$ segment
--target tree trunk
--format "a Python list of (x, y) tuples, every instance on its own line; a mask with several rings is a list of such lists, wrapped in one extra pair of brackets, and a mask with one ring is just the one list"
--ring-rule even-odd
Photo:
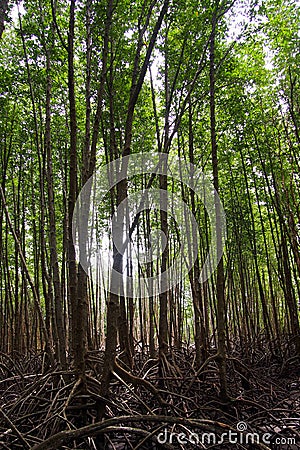
[[(222, 232), (220, 202), (218, 195), (219, 191), (219, 176), (216, 133), (215, 100), (215, 40), (217, 21), (217, 12), (214, 12), (212, 19), (212, 29), (210, 43), (210, 115), (211, 137), (213, 176), (213, 181), (215, 192), (216, 233), (217, 239), (217, 254), (220, 255), (223, 247), (222, 242)], [(226, 338), (225, 334), (226, 330), (226, 314), (224, 288), (224, 272), (223, 257), (221, 257), (217, 270), (216, 290), (217, 306), (217, 324), (218, 346), (218, 358), (220, 385), (220, 395), (223, 401), (229, 400), (228, 399), (226, 373)]]

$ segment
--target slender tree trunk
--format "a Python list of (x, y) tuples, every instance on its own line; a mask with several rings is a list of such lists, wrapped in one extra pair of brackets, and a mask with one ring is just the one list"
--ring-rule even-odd
[(54, 298), (55, 318), (58, 341), (58, 360), (61, 365), (62, 369), (66, 369), (67, 365), (66, 360), (66, 336), (65, 336), (63, 303), (58, 258), (56, 235), (56, 225), (55, 202), (53, 183), (52, 154), (51, 135), (51, 74), (50, 51), (46, 50), (47, 79), (46, 94), (46, 120), (45, 143), (47, 162), (47, 167), (46, 172), (47, 176), (48, 198), (49, 224), (49, 233), (50, 257), (54, 289)]
[[(138, 54), (141, 50), (144, 41), (141, 39), (138, 47), (134, 65), (130, 95), (127, 111), (125, 130), (125, 141), (122, 156), (130, 155), (132, 135), (133, 117), (135, 108), (144, 80), (156, 39), (164, 17), (168, 8), (168, 0), (165, 0), (160, 13), (149, 40), (149, 44), (146, 51), (146, 55), (140, 70), (138, 70), (140, 58)], [(111, 377), (115, 362), (117, 344), (118, 328), (119, 306), (119, 295), (111, 292), (109, 296), (107, 307), (107, 328), (106, 343), (102, 377), (101, 382), (101, 396), (107, 397)], [(127, 195), (127, 183), (125, 180), (117, 185), (117, 195), (116, 202), (118, 207)], [(114, 248), (113, 268), (115, 272), (122, 272), (123, 262), (122, 260), (123, 256)], [(105, 410), (104, 402), (99, 408), (98, 417), (102, 417)], [(122, 171), (126, 171), (126, 165), (122, 164)], [(147, 23), (150, 17), (153, 5), (149, 12)], [(139, 38), (143, 38), (142, 33)]]
[[(217, 13), (215, 12), (212, 18), (212, 29), (210, 43), (210, 117), (211, 139), (212, 156), (213, 176), (213, 182), (216, 195), (215, 196), (216, 227), (217, 245), (217, 254), (221, 255), (223, 246), (222, 241), (222, 229), (221, 220), (220, 201), (218, 196), (219, 192), (219, 177), (218, 158), (217, 145), (216, 128), (215, 105), (215, 40), (217, 21)], [(223, 400), (228, 400), (226, 370), (226, 317), (225, 296), (224, 292), (225, 286), (223, 257), (221, 257), (217, 270), (216, 290), (217, 306), (217, 324), (218, 346), (218, 359), (220, 383), (220, 395)]]
[(76, 258), (72, 234), (72, 220), (77, 194), (77, 124), (75, 94), (74, 73), (74, 37), (75, 15), (75, 4), (76, 0), (71, 0), (70, 9), (69, 25), (68, 44), (68, 88), (70, 115), (70, 138), (69, 161), (69, 186), (68, 209), (68, 260), (69, 282), (69, 292), (71, 309), (72, 323), (72, 351), (74, 359), (75, 369), (78, 376), (85, 377), (84, 342), (80, 341), (78, 332), (77, 325), (81, 317), (81, 312), (78, 308), (78, 290), (77, 281)]
[(8, 0), (2, 0), (0, 4), (0, 39), (1, 39), (3, 32), (5, 28), (4, 24), (5, 22), (7, 17), (6, 17), (8, 9)]
[[(167, 159), (165, 159), (162, 164), (162, 170), (163, 174), (159, 175), (159, 187), (161, 191), (160, 202), (160, 216), (161, 230), (166, 239), (166, 244), (162, 253), (160, 270), (161, 274), (166, 273), (167, 269), (169, 248), (168, 243), (168, 215), (167, 211), (168, 205), (168, 193), (167, 189), (168, 185), (167, 174)], [(168, 291), (160, 292), (159, 299), (159, 305), (160, 309), (159, 320), (158, 341), (159, 345), (159, 357), (160, 361), (159, 372), (160, 379), (163, 379), (163, 361), (168, 349)], [(168, 26), (166, 26), (166, 33), (164, 46), (165, 56), (164, 70), (165, 70), (164, 78), (165, 88), (165, 100), (166, 108), (164, 120), (164, 142), (163, 153), (167, 154), (168, 150), (169, 128), (170, 97), (169, 86), (168, 63)]]

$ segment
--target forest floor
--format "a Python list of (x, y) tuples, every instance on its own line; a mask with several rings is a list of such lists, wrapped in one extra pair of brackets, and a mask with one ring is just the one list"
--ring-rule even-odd
[[(56, 449), (116, 449), (199, 449), (300, 449), (300, 360), (290, 354), (291, 349), (287, 342), (286, 353), (280, 357), (265, 348), (263, 344), (245, 352), (233, 347), (228, 358), (228, 389), (231, 400), (225, 404), (220, 401), (217, 364), (213, 358), (201, 369), (195, 367), (195, 348), (186, 346), (179, 349), (173, 349), (165, 360), (163, 372), (159, 379), (158, 360), (149, 358), (143, 351), (136, 351), (133, 370), (134, 384), (116, 375), (111, 381), (110, 397), (106, 404), (106, 417), (101, 423), (97, 423), (97, 406), (101, 400), (99, 393), (103, 352), (89, 352), (87, 359), (87, 368), (86, 390), (83, 392), (72, 371), (67, 373), (56, 370), (44, 371), (44, 360), (42, 355), (21, 356), (0, 354), (0, 448), (12, 450), (32, 448), (37, 450)], [(150, 382), (156, 389), (149, 389)]]

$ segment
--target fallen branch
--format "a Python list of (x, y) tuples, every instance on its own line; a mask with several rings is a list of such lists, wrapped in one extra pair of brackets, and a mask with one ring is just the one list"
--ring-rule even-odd
[[(126, 428), (119, 424), (130, 423), (143, 423), (145, 422), (165, 424), (177, 424), (192, 427), (201, 428), (215, 434), (216, 427), (225, 430), (230, 430), (235, 432), (237, 431), (228, 425), (221, 422), (204, 419), (190, 419), (175, 417), (155, 415), (157, 416), (142, 415), (140, 416), (122, 416), (106, 420), (74, 430), (69, 430), (60, 432), (52, 436), (41, 443), (34, 446), (31, 450), (54, 450), (67, 441), (85, 437), (89, 437), (109, 432), (110, 431), (119, 431)], [(257, 447), (263, 450), (272, 450), (263, 444), (257, 443)], [(146, 434), (143, 430), (135, 429), (137, 432)]]

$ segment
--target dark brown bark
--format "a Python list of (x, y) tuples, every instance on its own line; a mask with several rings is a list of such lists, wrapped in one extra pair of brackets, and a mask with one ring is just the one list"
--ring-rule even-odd
[[(223, 246), (222, 239), (222, 231), (221, 220), (220, 201), (218, 196), (219, 192), (219, 177), (218, 158), (217, 145), (216, 126), (215, 103), (215, 42), (217, 22), (217, 11), (214, 11), (212, 19), (212, 29), (210, 41), (210, 119), (211, 141), (212, 155), (213, 177), (213, 181), (215, 192), (216, 233), (217, 241), (217, 254), (221, 255)], [(224, 289), (225, 289), (224, 268), (223, 257), (221, 257), (217, 270), (216, 288), (217, 308), (217, 324), (218, 346), (218, 356), (217, 361), (219, 366), (220, 388), (220, 395), (223, 400), (228, 400), (226, 370), (226, 311)]]
[[(165, 235), (167, 244), (162, 252), (160, 270), (160, 274), (165, 274), (167, 270), (169, 249), (168, 242), (168, 215), (167, 211), (168, 207), (168, 198), (167, 189), (168, 185), (167, 174), (167, 157), (162, 164), (162, 173), (159, 177), (159, 187), (162, 192), (160, 199), (160, 218), (161, 232)], [(161, 378), (163, 378), (163, 359), (168, 349), (168, 293), (166, 290), (160, 293), (159, 298), (159, 326), (158, 335), (159, 351), (160, 365), (159, 369)], [(169, 126), (170, 104), (171, 106), (168, 65), (169, 64), (168, 49), (168, 27), (166, 26), (165, 34), (164, 53), (165, 60), (164, 75), (165, 102), (166, 106), (164, 121), (164, 142), (163, 146), (160, 150), (167, 154), (168, 152)]]
[(1, 39), (3, 32), (5, 28), (5, 22), (7, 19), (8, 4), (8, 0), (2, 0), (0, 3), (0, 39)]
[[(125, 141), (122, 156), (126, 156), (130, 154), (132, 136), (133, 116), (137, 100), (142, 87), (151, 56), (157, 36), (168, 7), (168, 0), (165, 0), (158, 19), (155, 25), (147, 48), (146, 55), (139, 73), (136, 72), (138, 64), (135, 62), (130, 95), (127, 111), (127, 115), (125, 129)], [(101, 383), (101, 396), (107, 397), (111, 374), (114, 366), (117, 344), (119, 309), (119, 295), (110, 292), (107, 307), (107, 329), (105, 353), (102, 378)], [(122, 201), (127, 195), (127, 184), (126, 179), (117, 185), (117, 195), (116, 202), (118, 207)], [(117, 272), (122, 272), (123, 263), (122, 260), (123, 256), (119, 252), (114, 250), (113, 269)], [(104, 412), (104, 403), (99, 410), (99, 415), (102, 416)], [(121, 170), (126, 174), (126, 165), (122, 164)], [(120, 296), (122, 294), (120, 289)]]
[(47, 164), (46, 173), (47, 178), (48, 198), (49, 226), (49, 234), (50, 256), (51, 267), (54, 287), (54, 297), (55, 319), (58, 341), (58, 360), (61, 365), (62, 369), (66, 369), (66, 339), (63, 316), (63, 303), (58, 258), (56, 234), (56, 225), (55, 202), (53, 183), (52, 152), (51, 137), (51, 87), (52, 83), (50, 69), (51, 71), (50, 55), (50, 51), (46, 50), (47, 77), (46, 96), (46, 119), (45, 144)]
[(70, 116), (70, 138), (69, 161), (69, 183), (68, 206), (68, 261), (69, 283), (69, 292), (71, 309), (72, 331), (72, 351), (74, 359), (75, 369), (78, 376), (84, 376), (85, 372), (84, 351), (85, 351), (84, 342), (81, 341), (78, 332), (77, 325), (81, 316), (81, 312), (78, 308), (78, 301), (76, 259), (75, 251), (72, 234), (72, 220), (77, 194), (77, 124), (75, 94), (74, 73), (74, 37), (75, 15), (75, 0), (71, 0), (70, 7), (68, 42), (68, 89)]

